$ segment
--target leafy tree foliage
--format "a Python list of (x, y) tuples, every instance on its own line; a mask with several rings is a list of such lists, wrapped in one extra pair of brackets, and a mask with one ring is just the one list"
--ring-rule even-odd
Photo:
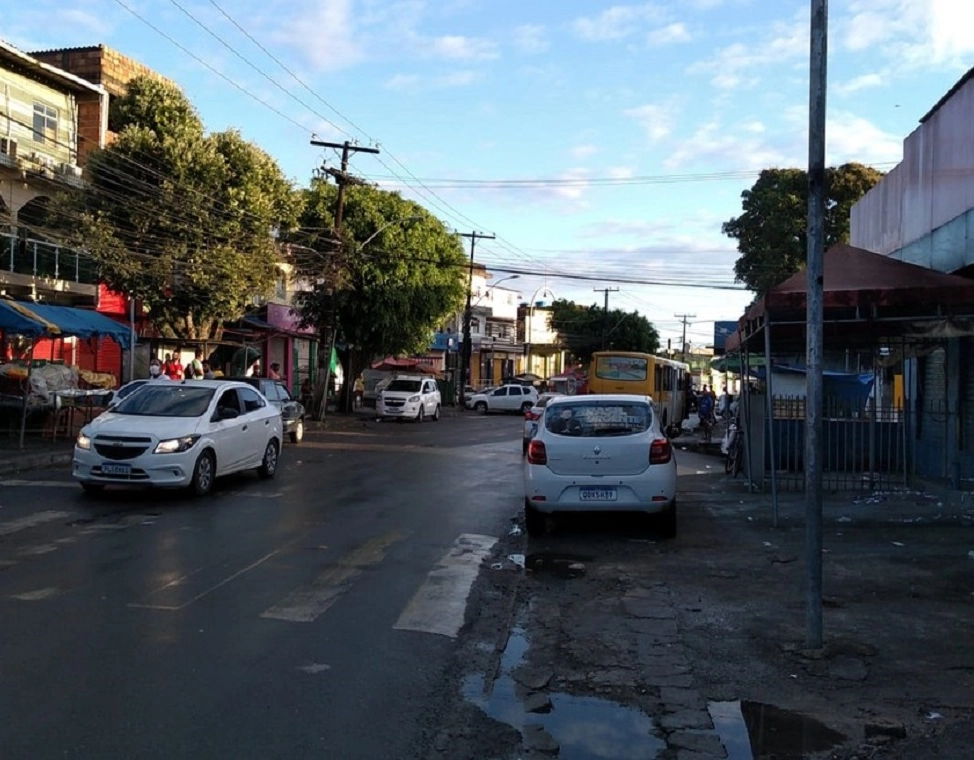
[(60, 201), (56, 222), (73, 233), (73, 243), (93, 255), (106, 286), (142, 299), (156, 327), (169, 337), (197, 339), (219, 336), (223, 322), (239, 318), (254, 297), (266, 293), (274, 282), (281, 251), (274, 234), (297, 224), (298, 198), (272, 158), (233, 130), (207, 135), (199, 117), (180, 89), (148, 78), (136, 78), (112, 109), (118, 137), (109, 147), (92, 154), (86, 167), (86, 187)]
[(552, 304), (552, 326), (558, 333), (573, 362), (588, 363), (593, 353), (603, 347), (603, 329), (606, 337), (606, 347), (618, 350), (654, 353), (658, 351), (660, 342), (658, 331), (646, 318), (636, 312), (609, 309), (607, 318), (603, 307), (594, 304), (587, 307), (560, 298)]
[[(807, 222), (808, 182), (807, 171), (800, 169), (767, 169), (762, 172), (752, 187), (742, 193), (743, 214), (725, 222), (722, 227), (724, 234), (737, 240), (740, 256), (735, 265), (736, 280), (760, 295), (804, 267), (807, 255)], [(826, 194), (825, 245), (827, 249), (836, 244), (849, 242), (851, 206), (882, 178), (883, 173), (856, 162), (826, 169)]]
[(451, 314), (462, 308), (466, 284), (465, 254), (458, 238), (424, 208), (394, 193), (367, 186), (347, 187), (344, 209), (341, 246), (336, 244), (333, 228), (337, 187), (317, 178), (305, 192), (299, 230), (291, 239), (297, 243), (294, 250), (301, 274), (316, 287), (302, 296), (300, 305), (305, 322), (327, 330), (335, 314), (346, 377), (355, 378), (371, 357), (426, 352), (436, 328)]

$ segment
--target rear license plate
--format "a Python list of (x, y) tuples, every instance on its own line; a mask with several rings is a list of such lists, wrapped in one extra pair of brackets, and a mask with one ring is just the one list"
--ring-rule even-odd
[(580, 487), (580, 501), (616, 501), (617, 497), (617, 490), (613, 487)]
[(131, 466), (127, 464), (103, 463), (101, 470), (103, 475), (120, 476), (129, 476), (131, 473)]

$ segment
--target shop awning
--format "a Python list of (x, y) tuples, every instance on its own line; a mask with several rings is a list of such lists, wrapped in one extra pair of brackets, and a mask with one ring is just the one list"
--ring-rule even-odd
[(4, 300), (0, 300), (0, 328), (7, 332), (35, 337), (46, 335), (59, 335), (65, 337), (93, 338), (110, 337), (126, 350), (131, 347), (131, 331), (129, 326), (115, 321), (97, 312), (71, 307)]

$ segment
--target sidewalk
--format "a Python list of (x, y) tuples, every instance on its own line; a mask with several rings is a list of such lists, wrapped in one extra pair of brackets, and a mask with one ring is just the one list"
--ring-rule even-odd
[(55, 441), (28, 438), (23, 449), (18, 448), (16, 440), (0, 438), (0, 476), (8, 475), (37, 468), (69, 466), (71, 462), (73, 451), (73, 440), (63, 440)]

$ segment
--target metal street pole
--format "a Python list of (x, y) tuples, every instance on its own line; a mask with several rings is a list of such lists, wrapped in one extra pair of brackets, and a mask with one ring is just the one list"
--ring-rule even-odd
[(472, 353), (471, 338), (471, 313), (472, 281), (474, 268), (475, 246), (477, 239), (493, 239), (497, 236), (474, 231), (470, 233), (459, 233), (461, 237), (469, 237), (471, 242), (466, 302), (463, 318), (463, 342), (461, 348), (461, 366), (459, 382), (459, 404), (461, 411), (466, 410), (466, 376), (470, 369)]
[(807, 375), (805, 455), (807, 588), (806, 593), (806, 647), (813, 649), (821, 648), (823, 641), (822, 588), (822, 554), (823, 392), (824, 249), (825, 227), (825, 163), (828, 9), (826, 0), (811, 0), (809, 120), (809, 155), (808, 178), (809, 183), (807, 253), (807, 331), (806, 354)]

